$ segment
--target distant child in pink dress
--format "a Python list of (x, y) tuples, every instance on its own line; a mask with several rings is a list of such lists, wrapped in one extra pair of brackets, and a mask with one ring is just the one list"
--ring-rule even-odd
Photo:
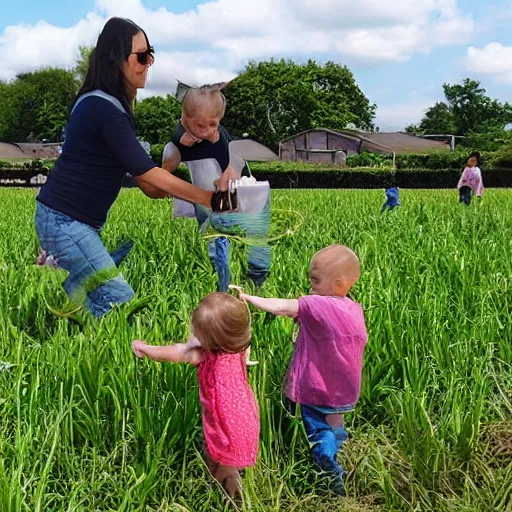
[(316, 253), (311, 261), (309, 273), (312, 294), (296, 299), (261, 298), (240, 293), (240, 298), (260, 309), (276, 315), (294, 317), (301, 326), (285, 381), (285, 394), (290, 400), (301, 405), (302, 420), (311, 445), (314, 461), (328, 475), (332, 492), (344, 495), (343, 471), (337, 460), (337, 454), (347, 437), (342, 414), (353, 411), (360, 393), (364, 349), (367, 342), (367, 334), (362, 307), (347, 296), (350, 290), (360, 277), (360, 263), (355, 253), (346, 246), (332, 245)]
[(457, 187), (459, 191), (460, 198), (460, 202), (469, 206), (471, 204), (472, 194), (474, 193), (477, 197), (481, 198), (483, 194), (484, 190), (483, 182), (480, 168), (479, 167), (479, 153), (473, 153), (469, 158), (466, 166), (460, 179)]
[(140, 340), (133, 341), (132, 348), (137, 357), (146, 357), (157, 361), (190, 363), (197, 367), (205, 444), (205, 457), (208, 467), (215, 479), (221, 483), (231, 498), (237, 493), (241, 496), (242, 485), (239, 470), (256, 464), (258, 450), (260, 426), (258, 405), (247, 378), (246, 353), (251, 341), (250, 315), (246, 305), (240, 300), (226, 293), (211, 293), (202, 299), (192, 316), (191, 323), (192, 335), (188, 342), (165, 346), (151, 346)]

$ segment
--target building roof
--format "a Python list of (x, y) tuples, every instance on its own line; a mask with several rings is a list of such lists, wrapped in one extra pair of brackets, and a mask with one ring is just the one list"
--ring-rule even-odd
[(26, 157), (22, 150), (17, 146), (13, 144), (2, 142), (0, 142), (0, 159), (20, 158), (24, 158)]
[(229, 145), (230, 149), (245, 160), (250, 161), (275, 161), (279, 160), (278, 155), (268, 148), (260, 143), (253, 140), (245, 138), (246, 139), (236, 139), (230, 142)]
[(391, 149), (396, 153), (419, 153), (429, 151), (437, 151), (450, 150), (450, 145), (444, 142), (437, 141), (405, 133), (381, 132), (379, 133), (375, 133), (365, 134), (360, 137), (363, 140), (367, 140), (369, 141)]
[(280, 142), (285, 142), (310, 132), (317, 131), (329, 133), (354, 140), (358, 140), (362, 142), (362, 149), (379, 152), (410, 153), (421, 153), (421, 152), (450, 150), (450, 145), (446, 143), (428, 139), (418, 136), (405, 133), (393, 132), (368, 133), (355, 130), (344, 130), (336, 131), (325, 128), (314, 128), (296, 134)]

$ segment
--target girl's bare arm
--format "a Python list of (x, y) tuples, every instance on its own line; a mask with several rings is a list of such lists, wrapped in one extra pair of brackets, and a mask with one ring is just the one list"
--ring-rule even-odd
[(202, 350), (196, 339), (192, 338), (186, 343), (180, 343), (172, 345), (162, 346), (155, 346), (149, 345), (141, 340), (134, 340), (132, 343), (132, 349), (135, 355), (140, 358), (147, 357), (155, 361), (166, 362), (187, 363), (195, 365), (199, 364), (203, 358)]

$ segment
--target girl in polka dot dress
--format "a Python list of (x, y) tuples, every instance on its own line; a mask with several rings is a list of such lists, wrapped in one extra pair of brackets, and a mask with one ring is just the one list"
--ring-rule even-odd
[(241, 480), (239, 471), (245, 467), (254, 466), (257, 458), (260, 426), (258, 405), (247, 378), (246, 354), (251, 342), (250, 314), (245, 303), (226, 293), (212, 293), (202, 299), (192, 316), (191, 323), (192, 334), (188, 342), (166, 346), (151, 346), (140, 340), (133, 341), (132, 350), (138, 358), (147, 357), (156, 361), (190, 363), (197, 367), (205, 444), (205, 458), (210, 472), (222, 485), (232, 499), (237, 493), (241, 496)]

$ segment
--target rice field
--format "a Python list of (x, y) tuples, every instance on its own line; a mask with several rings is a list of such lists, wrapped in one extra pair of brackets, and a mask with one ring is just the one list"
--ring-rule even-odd
[[(308, 262), (315, 251), (336, 241), (353, 247), (362, 261), (362, 277), (352, 295), (365, 309), (369, 340), (366, 351), (362, 394), (355, 413), (345, 416), (350, 438), (341, 456), (342, 465), (349, 470), (346, 498), (329, 498), (317, 482), (300, 420), (282, 406), (281, 384), (292, 349), (293, 322), (254, 311), (252, 357), (261, 363), (248, 371), (261, 408), (261, 441), (258, 465), (244, 474), (245, 511), (512, 511), (512, 192), (505, 190), (487, 190), (482, 204), (466, 208), (459, 205), (456, 191), (401, 191), (401, 210), (382, 215), (383, 191), (274, 191), (273, 207), (298, 210), (306, 219), (298, 234), (282, 239), (274, 246), (272, 274), (261, 293), (267, 296), (295, 297), (308, 293)], [(110, 249), (127, 237), (137, 244), (121, 269), (139, 296), (150, 301), (140, 312), (125, 307), (96, 323), (59, 319), (47, 309), (65, 304), (61, 271), (33, 266), (38, 248), (33, 223), (35, 191), (0, 189), (0, 512), (35, 511), (223, 511), (230, 507), (208, 474), (201, 457), (201, 421), (195, 370), (191, 367), (136, 360), (130, 349), (131, 339), (141, 338), (153, 343), (180, 341), (187, 335), (189, 314), (203, 296), (215, 289), (216, 280), (193, 220), (170, 220), (171, 201), (151, 201), (136, 191), (124, 191), (112, 210), (103, 238)], [(233, 250), (233, 273), (236, 284), (245, 284), (243, 246)]]

